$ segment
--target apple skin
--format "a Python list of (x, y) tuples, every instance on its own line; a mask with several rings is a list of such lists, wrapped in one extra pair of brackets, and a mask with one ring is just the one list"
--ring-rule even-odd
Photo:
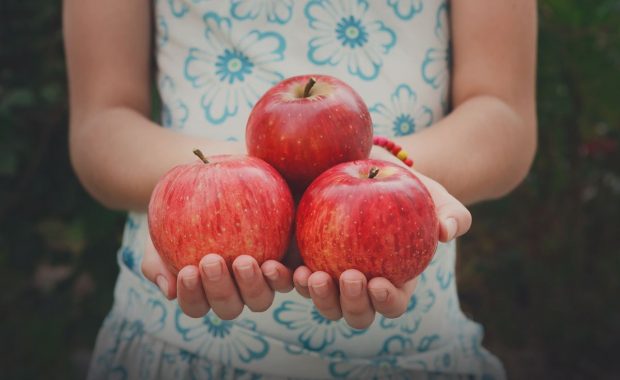
[[(337, 281), (344, 270), (357, 269), (369, 279), (376, 277), (385, 277), (398, 287), (416, 277), (427, 267), (435, 252), (438, 242), (439, 226), (434, 203), (427, 189), (411, 171), (394, 163), (368, 159), (339, 164), (320, 175), (306, 190), (297, 209), (296, 224), (296, 237), (301, 256), (306, 266), (313, 271), (324, 271)], [(372, 167), (379, 169), (375, 178), (368, 178)]]
[[(303, 75), (285, 79), (268, 90), (259, 100), (251, 111), (246, 128), (246, 141), (248, 153), (264, 160), (276, 168), (288, 182), (294, 192), (299, 194), (320, 174), (336, 164), (349, 161), (368, 158), (372, 145), (372, 122), (367, 107), (360, 96), (347, 84), (333, 77), (324, 75)], [(311, 77), (317, 81), (310, 90), (308, 97), (304, 97), (304, 90)]]
[(291, 193), (286, 183), (276, 170), (258, 158), (247, 156), (220, 155), (208, 158), (209, 163), (199, 161), (174, 167), (160, 179), (151, 195), (148, 211), (148, 225), (153, 244), (165, 263), (175, 275), (186, 265), (197, 265), (203, 256), (210, 253), (217, 253), (225, 259), (229, 268), (235, 258), (242, 254), (252, 255), (260, 264), (268, 259), (281, 260), (289, 245), (294, 215), (294, 205)]

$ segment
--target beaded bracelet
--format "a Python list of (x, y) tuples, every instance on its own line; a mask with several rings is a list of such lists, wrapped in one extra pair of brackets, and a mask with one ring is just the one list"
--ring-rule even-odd
[(411, 167), (413, 166), (413, 162), (408, 156), (407, 152), (403, 150), (400, 146), (396, 144), (388, 138), (379, 136), (373, 136), (373, 144), (384, 148), (390, 152), (399, 159), (404, 162), (407, 166)]

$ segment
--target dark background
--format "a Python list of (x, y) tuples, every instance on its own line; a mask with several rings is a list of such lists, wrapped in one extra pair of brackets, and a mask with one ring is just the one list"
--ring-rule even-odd
[[(502, 358), (512, 378), (604, 379), (620, 376), (620, 152), (620, 1), (543, 0), (538, 3), (540, 20), (538, 82), (539, 150), (532, 171), (524, 183), (506, 199), (473, 206), (474, 222), (472, 230), (460, 243), (458, 282), (464, 311), (486, 326), (485, 344)], [(63, 379), (82, 378), (99, 325), (110, 307), (117, 268), (114, 254), (119, 247), (124, 215), (108, 211), (88, 197), (73, 175), (67, 156), (67, 86), (62, 44), (60, 1), (38, 0), (0, 0), (0, 337), (2, 378), (11, 379), (54, 378)]]

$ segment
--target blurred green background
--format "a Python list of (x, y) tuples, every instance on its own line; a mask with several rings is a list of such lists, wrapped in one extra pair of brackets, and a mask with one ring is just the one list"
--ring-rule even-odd
[[(475, 206), (473, 230), (460, 243), (458, 278), (463, 310), (486, 327), (485, 344), (502, 358), (512, 378), (581, 379), (608, 379), (620, 377), (620, 170), (620, 1), (543, 0), (539, 2), (540, 23), (538, 81), (539, 149), (531, 174), (516, 191), (504, 199)], [(113, 285), (117, 271), (115, 253), (119, 246), (124, 215), (103, 209), (83, 191), (72, 172), (67, 155), (67, 91), (62, 42), (60, 1), (30, 0), (4, 0), (0, 2), (0, 289), (0, 334), (2, 378), (25, 379), (43, 378), (66, 379), (82, 378), (98, 328), (111, 305)]]

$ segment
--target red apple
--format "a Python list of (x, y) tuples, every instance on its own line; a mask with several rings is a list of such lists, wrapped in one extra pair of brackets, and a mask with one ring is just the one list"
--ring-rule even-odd
[(248, 120), (246, 130), (246, 143), (249, 154), (261, 158), (276, 168), (283, 176), (294, 191), (298, 193), (307, 187), (311, 181), (323, 172), (336, 164), (368, 157), (372, 146), (372, 122), (367, 108), (361, 97), (347, 84), (333, 77), (322, 75), (304, 75), (286, 79), (268, 90), (254, 106)]
[(260, 264), (269, 259), (281, 260), (289, 245), (293, 219), (294, 205), (291, 193), (286, 183), (276, 170), (256, 157), (223, 155), (206, 158), (197, 150), (196, 153), (202, 159), (195, 162), (174, 167), (161, 178), (152, 193), (148, 209), (148, 225), (153, 244), (163, 260), (175, 274), (185, 265), (197, 265), (203, 256), (210, 253), (220, 254), (229, 266), (236, 257), (242, 254), (252, 255)]
[(325, 271), (337, 280), (345, 270), (356, 269), (365, 274), (367, 278), (385, 277), (398, 287), (422, 273), (432, 259), (438, 243), (439, 225), (431, 195), (419, 179), (408, 169), (389, 162), (369, 159), (340, 164), (323, 173), (308, 187), (301, 200), (297, 211), (296, 228), (297, 243), (304, 263), (313, 271)]

